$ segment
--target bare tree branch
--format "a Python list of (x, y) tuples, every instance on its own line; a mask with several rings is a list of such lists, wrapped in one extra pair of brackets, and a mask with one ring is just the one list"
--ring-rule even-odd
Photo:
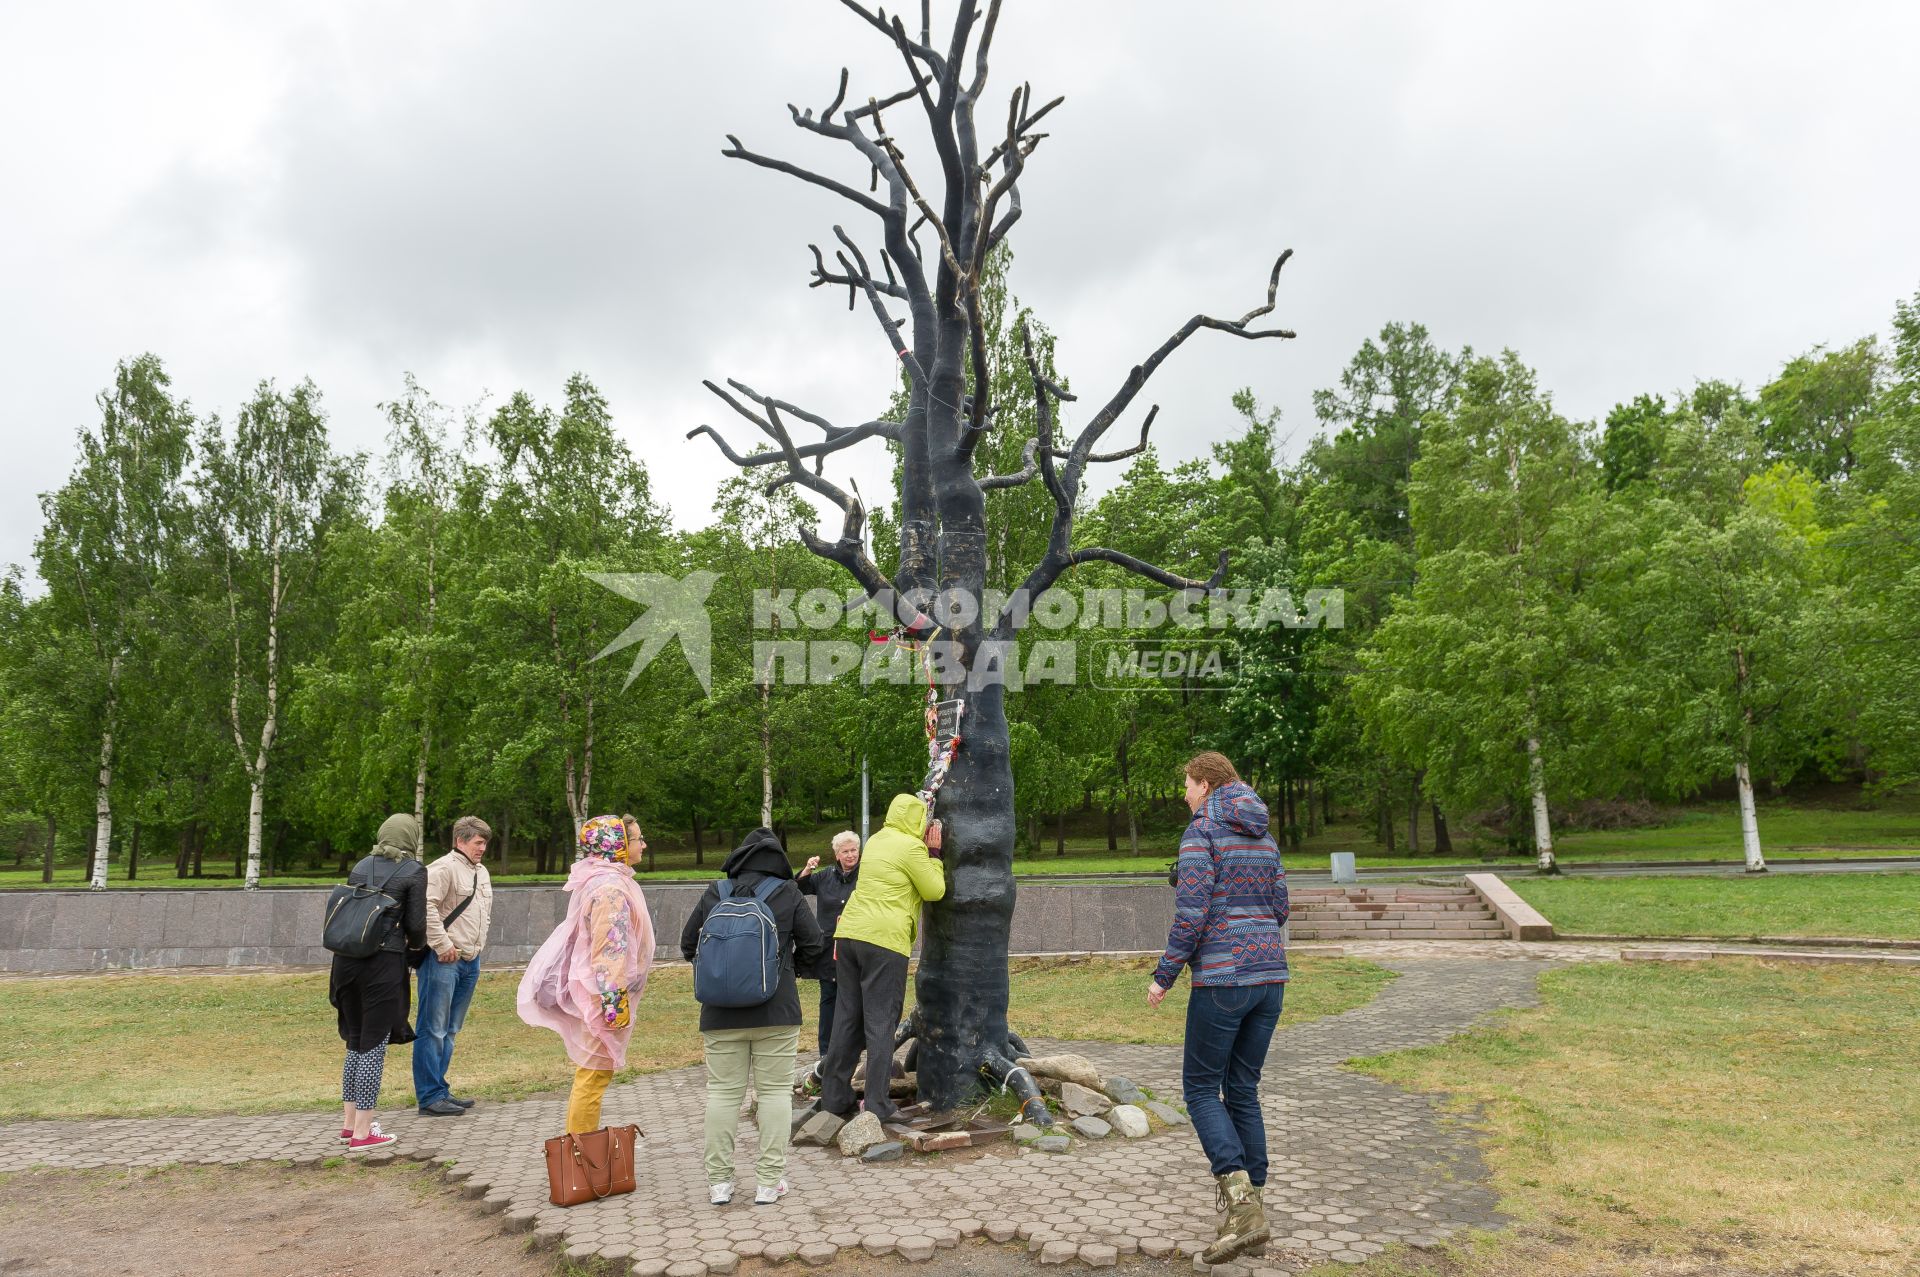
[(892, 438), (897, 436), (902, 423), (885, 420), (876, 420), (857, 427), (847, 428), (836, 426), (825, 418), (778, 398), (763, 395), (739, 380), (728, 378), (728, 384), (751, 401), (805, 421), (820, 428), (830, 440), (861, 432), (863, 437), (880, 436)]
[(1015, 473), (982, 477), (977, 482), (983, 491), (1013, 488), (1031, 481), (1038, 472), (1037, 455), (1040, 441), (1036, 438), (1027, 441), (1022, 454), (1023, 469)]
[[(1107, 453), (1089, 454), (1086, 458), (1087, 463), (1108, 463), (1118, 461), (1137, 455), (1145, 450), (1149, 443), (1148, 434), (1159, 410), (1159, 405), (1153, 404), (1143, 422), (1139, 441), (1131, 447)], [(1070, 450), (1065, 452), (1055, 451), (1052, 455), (1058, 459), (1065, 459), (1071, 456)]]
[(842, 66), (837, 91), (832, 101), (822, 113), (821, 118), (823, 122), (831, 122), (831, 117), (840, 107), (844, 101), (848, 89), (850, 76), (848, 67)]
[(1187, 339), (1202, 328), (1209, 328), (1247, 339), (1276, 338), (1287, 339), (1296, 336), (1291, 330), (1277, 329), (1254, 330), (1247, 327), (1252, 321), (1272, 311), (1276, 303), (1277, 287), (1282, 269), (1293, 253), (1289, 248), (1277, 259), (1271, 274), (1265, 304), (1250, 311), (1238, 320), (1230, 321), (1201, 314), (1190, 319), (1145, 360), (1131, 369), (1120, 389), (1094, 417), (1077, 438), (1065, 468), (1076, 483), (1097, 441), (1130, 403), (1161, 363)]
[[(923, 3), (922, 39), (917, 42), (908, 42), (908, 48), (914, 56), (925, 62), (937, 78), (945, 72), (945, 61), (931, 45), (930, 9)], [(896, 37), (892, 25), (887, 19), (883, 9), (877, 13), (869, 11), (855, 0), (840, 0), (843, 5), (857, 14), (870, 25), (892, 39)]]
[[(857, 278), (866, 294), (876, 316), (888, 337), (896, 356), (917, 380), (925, 378), (925, 371), (901, 334), (901, 325), (886, 310), (858, 248), (842, 228), (835, 225), (835, 233), (848, 251), (835, 254), (846, 273)], [(848, 259), (847, 252), (853, 253), (853, 259)]]
[(886, 153), (914, 205), (919, 209), (923, 221), (932, 224), (938, 236), (944, 260), (948, 269), (957, 280), (961, 275), (961, 270), (944, 224), (936, 215), (914, 182), (905, 164), (904, 158), (891, 137), (885, 130), (878, 103), (870, 101), (871, 111), (877, 133), (875, 141)]
[(835, 275), (827, 269), (820, 248), (814, 244), (808, 245), (816, 260), (809, 288), (817, 288), (825, 285), (846, 286), (848, 290), (848, 310), (854, 309), (859, 289), (870, 283), (879, 292), (899, 300), (910, 300), (911, 296), (907, 289), (894, 278), (890, 263), (883, 252), (882, 260), (888, 271), (889, 279), (884, 283), (867, 278), (863, 280), (852, 275)]
[(720, 153), (725, 157), (742, 159), (758, 166), (785, 173), (833, 192), (877, 215), (885, 216), (888, 210), (885, 205), (870, 196), (833, 179), (785, 161), (748, 151), (735, 135), (727, 134), (727, 139), (731, 145)]
[[(826, 440), (793, 448), (793, 459), (810, 458), (822, 459), (870, 438), (898, 439), (899, 423), (877, 420), (852, 428), (834, 427), (810, 413), (805, 418), (831, 432)], [(782, 438), (773, 421), (778, 412), (791, 406), (780, 401), (759, 395), (737, 382), (729, 383), (766, 408), (768, 415), (763, 418), (709, 379), (701, 384), (776, 442)], [(711, 426), (703, 424), (688, 432), (688, 439), (704, 434), (710, 437), (730, 462), (744, 470), (764, 466), (786, 458), (785, 452), (742, 454), (733, 449), (721, 434)]]
[(1186, 578), (1118, 551), (1102, 547), (1088, 547), (1070, 553), (1067, 557), (1067, 567), (1093, 562), (1105, 562), (1113, 564), (1150, 580), (1179, 590), (1210, 591), (1220, 588), (1228, 567), (1229, 555), (1226, 550), (1219, 551), (1215, 572), (1205, 582)]

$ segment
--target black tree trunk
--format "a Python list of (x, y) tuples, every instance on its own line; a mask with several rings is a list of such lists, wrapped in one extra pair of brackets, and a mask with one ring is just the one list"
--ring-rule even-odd
[(990, 1056), (1007, 1052), (1009, 991), (1008, 950), (1016, 891), (1012, 871), (1014, 833), (1013, 788), (1002, 687), (983, 687), (967, 699), (965, 742), (938, 797), (938, 816), (947, 822), (947, 896), (927, 908), (923, 949), (916, 982), (919, 1043), (918, 1075), (922, 1097), (940, 1109), (956, 1107), (981, 1087), (980, 1069)]

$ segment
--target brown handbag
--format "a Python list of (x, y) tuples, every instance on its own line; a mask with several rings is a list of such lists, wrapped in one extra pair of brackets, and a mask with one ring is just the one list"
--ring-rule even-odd
[(564, 1207), (635, 1191), (634, 1148), (644, 1133), (635, 1125), (602, 1128), (585, 1134), (569, 1134), (544, 1141), (552, 1204)]

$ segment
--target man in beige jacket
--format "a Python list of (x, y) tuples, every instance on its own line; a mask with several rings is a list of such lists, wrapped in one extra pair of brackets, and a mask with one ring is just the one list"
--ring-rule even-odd
[(426, 935), (429, 954), (418, 970), (418, 1005), (412, 1063), (416, 1099), (422, 1116), (458, 1117), (475, 1102), (453, 1096), (446, 1079), (456, 1041), (475, 989), (480, 969), (479, 956), (490, 926), (491, 888), (489, 873), (481, 863), (492, 831), (478, 816), (461, 816), (453, 827), (454, 849), (427, 867)]

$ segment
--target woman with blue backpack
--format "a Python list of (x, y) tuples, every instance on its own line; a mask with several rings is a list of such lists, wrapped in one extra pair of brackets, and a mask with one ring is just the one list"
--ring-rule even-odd
[(724, 876), (702, 893), (680, 936), (682, 956), (693, 964), (708, 1083), (704, 1155), (712, 1205), (732, 1202), (735, 1140), (741, 1103), (750, 1082), (757, 1098), (756, 1205), (772, 1204), (788, 1191), (784, 1175), (790, 1135), (793, 1076), (802, 1017), (796, 975), (811, 976), (824, 951), (821, 929), (795, 882), (785, 849), (772, 829), (754, 829), (724, 863)]

